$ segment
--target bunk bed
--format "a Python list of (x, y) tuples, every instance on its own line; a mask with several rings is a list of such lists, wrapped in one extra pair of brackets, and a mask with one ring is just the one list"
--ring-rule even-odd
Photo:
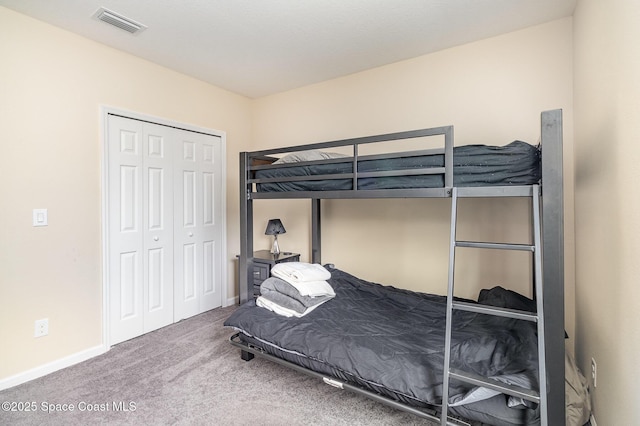
[[(490, 424), (564, 424), (565, 413), (564, 376), (564, 316), (562, 111), (556, 110), (542, 112), (540, 145), (536, 147), (517, 141), (505, 146), (453, 146), (453, 126), (449, 126), (252, 152), (240, 153), (240, 220), (241, 248), (239, 266), (241, 307), (224, 323), (237, 331), (229, 341), (241, 349), (242, 359), (249, 360), (257, 355), (319, 378), (331, 386), (356, 392), (399, 409), (445, 424), (466, 424), (460, 418)], [(416, 293), (362, 280), (327, 264), (336, 297), (303, 318), (288, 319), (258, 306), (253, 298), (253, 201), (263, 199), (311, 199), (311, 263), (321, 263), (321, 200), (326, 199), (379, 198), (452, 198), (452, 254), (455, 247), (455, 204), (458, 197), (531, 197), (534, 211), (539, 211), (540, 222), (533, 227), (538, 239), (534, 251), (540, 264), (534, 268), (534, 301), (499, 287), (482, 291), (477, 301), (461, 300), (453, 296), (453, 271), (454, 255), (450, 255), (448, 296)], [(361, 148), (367, 144), (435, 136), (444, 141), (439, 148), (359, 155)], [(457, 373), (459, 365), (484, 365), (471, 379)], [(473, 341), (491, 345), (489, 358), (501, 358), (501, 367), (486, 357), (487, 347), (469, 346), (463, 354), (459, 349)], [(480, 375), (515, 382), (503, 387), (483, 380)], [(349, 147), (348, 156), (331, 151)], [(486, 248), (505, 248), (494, 243), (481, 245)], [(538, 386), (539, 394), (530, 398), (531, 389)], [(296, 329), (305, 331), (295, 338)]]

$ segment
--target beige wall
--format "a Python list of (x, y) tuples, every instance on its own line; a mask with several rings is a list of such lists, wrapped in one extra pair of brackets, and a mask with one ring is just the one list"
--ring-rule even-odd
[(637, 183), (640, 178), (640, 37), (640, 4), (634, 0), (580, 0), (575, 11), (575, 49), (574, 60), (575, 122), (576, 284), (577, 330), (576, 351), (578, 362), (583, 371), (590, 371), (591, 356), (596, 359), (598, 367), (597, 388), (591, 390), (595, 415), (599, 425), (629, 425), (638, 423), (638, 403), (640, 399), (640, 365), (637, 360), (640, 349), (640, 316), (638, 306), (640, 295), (638, 254), (640, 250), (640, 200)]
[[(228, 227), (229, 259), (238, 249), (237, 197), (238, 146), (246, 145), (250, 135), (250, 100), (0, 7), (0, 142), (2, 149), (0, 156), (0, 344), (0, 380), (100, 345), (102, 340), (101, 166), (100, 105), (106, 105), (227, 132), (228, 165)], [(31, 226), (32, 208), (49, 208), (49, 227), (37, 228)], [(34, 320), (49, 317), (50, 331), (46, 338), (33, 339)], [(235, 295), (233, 262), (229, 260), (229, 298)]]
[[(503, 145), (517, 139), (537, 144), (540, 133), (540, 112), (548, 109), (563, 108), (566, 166), (567, 244), (566, 257), (567, 329), (573, 336), (574, 321), (572, 151), (573, 132), (572, 89), (572, 22), (569, 18), (291, 91), (255, 100), (252, 139), (254, 149), (269, 148), (451, 124), (455, 126), (455, 144), (460, 145), (478, 143)], [(412, 289), (443, 294), (446, 290), (448, 257), (450, 201), (445, 199), (409, 200), (330, 200), (323, 202), (323, 262), (333, 262), (340, 268), (370, 280)], [(528, 204), (522, 200), (462, 200), (459, 238), (519, 242), (528, 240)], [(476, 298), (479, 288), (500, 285), (527, 293), (530, 274), (528, 254), (483, 253), (459, 251), (457, 277), (461, 296)], [(256, 248), (269, 248), (269, 240), (262, 235), (268, 218), (281, 217), (288, 232), (279, 238), (281, 249), (303, 253), (303, 259), (309, 259), (309, 201), (258, 201), (254, 203)]]

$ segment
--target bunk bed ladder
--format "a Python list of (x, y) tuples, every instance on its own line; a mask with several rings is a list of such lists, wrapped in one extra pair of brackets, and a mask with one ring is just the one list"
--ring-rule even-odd
[[(539, 404), (541, 425), (548, 426), (547, 403), (547, 384), (545, 354), (542, 273), (542, 254), (540, 214), (540, 187), (534, 184), (531, 188), (533, 227), (533, 244), (510, 244), (479, 242), (456, 241), (457, 211), (458, 197), (473, 197), (474, 191), (465, 191), (461, 196), (456, 188), (452, 188), (451, 226), (448, 288), (446, 314), (445, 343), (442, 408), (441, 419), (441, 425), (448, 425), (449, 393), (449, 380), (455, 380), (490, 389), (527, 400)], [(450, 366), (451, 351), (453, 310), (467, 311), (482, 314), (499, 316), (537, 323), (538, 351), (539, 389), (536, 391), (510, 385), (469, 372), (461, 371)], [(455, 247), (464, 247), (505, 250), (522, 250), (533, 253), (534, 271), (534, 289), (537, 309), (536, 313), (459, 301), (454, 298)], [(498, 193), (490, 196), (500, 196)]]

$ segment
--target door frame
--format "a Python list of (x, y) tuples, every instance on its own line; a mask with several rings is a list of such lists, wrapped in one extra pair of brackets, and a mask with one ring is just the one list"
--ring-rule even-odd
[(225, 307), (228, 298), (224, 296), (228, 290), (228, 276), (226, 218), (227, 214), (226, 203), (227, 176), (226, 169), (226, 132), (202, 127), (114, 107), (101, 105), (100, 110), (101, 169), (101, 206), (102, 290), (103, 297), (102, 316), (102, 342), (106, 351), (111, 347), (110, 328), (109, 266), (109, 188), (108, 171), (109, 167), (108, 142), (108, 116), (114, 115), (130, 119), (161, 125), (187, 131), (206, 134), (219, 137), (221, 141), (221, 175), (222, 180), (221, 185), (222, 220), (221, 251), (221, 271), (220, 306)]

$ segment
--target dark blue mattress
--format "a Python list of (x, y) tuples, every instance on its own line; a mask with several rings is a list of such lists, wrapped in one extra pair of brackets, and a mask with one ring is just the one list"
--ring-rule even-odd
[[(515, 141), (505, 146), (468, 145), (454, 148), (453, 163), (454, 186), (484, 186), (529, 185), (538, 183), (541, 177), (540, 166), (540, 154), (538, 148), (522, 141)], [(255, 179), (298, 177), (352, 173), (353, 160), (346, 157), (344, 162), (309, 164), (299, 166), (275, 167), (255, 171)], [(358, 190), (395, 189), (428, 188), (442, 188), (444, 184), (444, 176), (439, 174), (416, 175), (358, 178)], [(392, 171), (444, 167), (444, 154), (365, 160), (358, 161), (358, 172)], [(261, 192), (322, 191), (352, 190), (353, 180), (349, 178), (344, 179), (287, 181), (263, 183), (257, 184), (257, 190)]]
[[(329, 280), (337, 296), (301, 318), (287, 318), (257, 306), (253, 300), (244, 304), (229, 317), (225, 324), (242, 332), (243, 340), (261, 348), (266, 352), (315, 371), (335, 377), (414, 406), (433, 407), (442, 404), (442, 391), (446, 297), (413, 292), (368, 282), (337, 269), (328, 267), (333, 277)], [(535, 325), (528, 322), (454, 310), (452, 341), (452, 367), (494, 378), (516, 376), (526, 379), (533, 388), (537, 388), (537, 342)], [(509, 408), (509, 397), (500, 394), (451, 408), (451, 412), (473, 420), (496, 425), (539, 423), (539, 410), (535, 407)], [(523, 309), (529, 300), (513, 292), (498, 287), (482, 292), (479, 301), (486, 304)], [(451, 380), (450, 403), (467, 398), (474, 389), (471, 385)]]

